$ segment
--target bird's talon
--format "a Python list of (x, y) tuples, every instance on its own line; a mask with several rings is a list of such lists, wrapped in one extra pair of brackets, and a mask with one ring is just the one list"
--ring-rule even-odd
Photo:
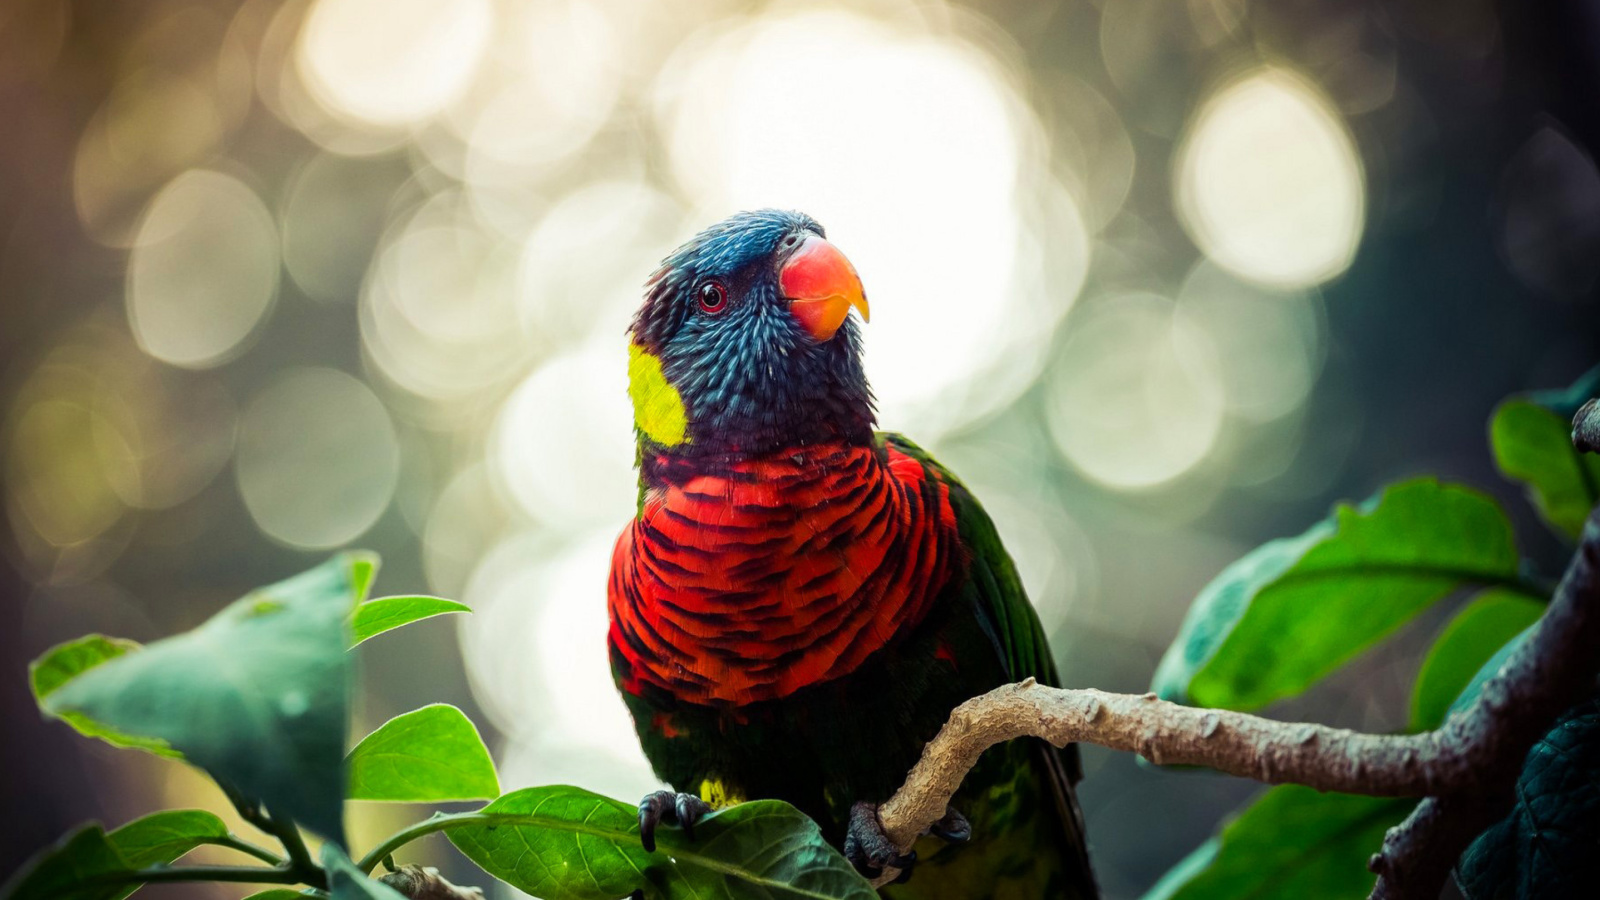
[(639, 804), (639, 823), (641, 843), (646, 852), (654, 852), (656, 848), (655, 832), (658, 825), (664, 823), (682, 827), (688, 840), (693, 840), (693, 825), (712, 811), (710, 805), (695, 795), (664, 790), (648, 794)]
[(930, 827), (930, 833), (950, 843), (965, 843), (970, 840), (972, 833), (971, 825), (964, 815), (953, 807), (948, 806), (945, 815)]
[(844, 846), (844, 855), (860, 873), (870, 878), (876, 877), (887, 868), (901, 869), (900, 881), (909, 876), (910, 870), (916, 859), (915, 851), (903, 855), (884, 832), (875, 803), (857, 802), (851, 808)]

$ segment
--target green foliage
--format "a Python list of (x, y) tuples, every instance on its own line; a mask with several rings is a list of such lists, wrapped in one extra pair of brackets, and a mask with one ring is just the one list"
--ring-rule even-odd
[[(470, 611), (455, 602), (415, 595), (361, 603), (377, 569), (371, 556), (346, 554), (296, 578), (249, 594), (193, 631), (145, 646), (95, 635), (53, 648), (32, 665), (31, 678), (41, 708), (93, 737), (186, 760), (212, 773), (248, 815), (259, 816), (262, 803), (288, 858), (238, 841), (210, 811), (159, 811), (107, 834), (97, 825), (86, 826), (44, 852), (0, 891), (0, 900), (119, 900), (140, 886), (139, 870), (166, 865), (204, 842), (231, 847), (275, 865), (229, 870), (232, 880), (314, 886), (301, 890), (285, 886), (258, 892), (250, 900), (397, 900), (399, 893), (366, 873), (412, 840), (442, 829), (489, 872), (548, 898), (591, 897), (620, 898), (639, 888), (652, 897), (873, 898), (875, 893), (802, 813), (776, 800), (743, 804), (707, 817), (690, 843), (676, 828), (663, 831), (655, 854), (641, 849), (635, 807), (572, 788), (534, 788), (499, 797), (480, 812), (437, 817), (403, 830), (354, 865), (341, 845), (341, 803), (354, 799), (420, 802), (493, 798), (500, 790), (493, 762), (477, 730), (458, 708), (438, 703), (395, 717), (343, 754), (351, 646), (373, 635), (441, 613)], [(325, 835), (320, 866), (306, 858), (296, 824)], [(160, 870), (199, 881), (218, 872), (205, 868)]]
[(48, 713), (80, 716), (121, 733), (163, 741), (231, 788), (331, 840), (342, 840), (343, 746), (347, 715), (349, 667), (344, 630), (356, 593), (352, 558), (342, 556), (304, 574), (245, 596), (194, 630), (101, 663), (64, 682), (41, 701)]
[(401, 626), (423, 619), (450, 613), (470, 612), (471, 608), (459, 602), (431, 596), (414, 595), (378, 598), (359, 604), (352, 618), (352, 646), (358, 645), (377, 635)]
[(1338, 505), (1331, 516), (1298, 537), (1269, 542), (1228, 567), (1200, 593), (1157, 671), (1152, 688), (1164, 698), (1205, 706), (1252, 710), (1301, 691), (1374, 644), (1438, 600), (1465, 585), (1498, 585), (1526, 592), (1518, 580), (1518, 555), (1509, 521), (1491, 498), (1465, 487), (1420, 478), (1396, 484), (1361, 506)]
[(500, 789), (493, 761), (477, 730), (458, 708), (444, 704), (433, 704), (393, 718), (363, 739), (346, 758), (349, 770), (348, 799), (417, 802), (487, 799), (499, 796)]
[(481, 810), (491, 821), (448, 830), (448, 836), (465, 855), (494, 876), (523, 891), (551, 900), (615, 900), (641, 888), (649, 898), (743, 897), (872, 900), (877, 895), (840, 853), (825, 842), (816, 824), (789, 805), (776, 801), (754, 801), (716, 812), (697, 825), (693, 843), (675, 828), (658, 831), (658, 851), (648, 854), (641, 848), (635, 807), (576, 788), (557, 786), (520, 790), (499, 798)]
[(132, 870), (97, 823), (82, 827), (34, 857), (0, 889), (0, 900), (113, 900), (128, 893), (117, 876)]
[(1531, 625), (1502, 646), (1480, 667), (1450, 706), (1448, 714), (1454, 714), (1467, 708), (1476, 700), (1484, 683), (1496, 674), (1511, 656), (1527, 638), (1532, 629)]
[(124, 860), (133, 867), (143, 867), (159, 863), (169, 863), (203, 844), (224, 842), (230, 837), (225, 823), (214, 814), (201, 810), (170, 810), (151, 814), (124, 825), (110, 833), (109, 838)]
[(1456, 699), (1461, 696), (1487, 661), (1511, 640), (1537, 621), (1545, 609), (1545, 604), (1499, 589), (1492, 589), (1479, 595), (1459, 611), (1437, 639), (1425, 658), (1414, 687), (1411, 704), (1410, 728), (1414, 731), (1430, 730), (1442, 724)]
[(1506, 477), (1524, 484), (1532, 504), (1551, 527), (1571, 539), (1576, 539), (1589, 512), (1600, 498), (1600, 456), (1581, 454), (1572, 446), (1570, 415), (1564, 417), (1532, 399), (1514, 398), (1500, 404), (1491, 419), (1490, 436), (1497, 466)]
[(1319, 792), (1303, 786), (1285, 785), (1271, 789), (1221, 829), (1221, 833), (1198, 848), (1163, 877), (1143, 898), (1147, 900), (1262, 900), (1266, 898), (1359, 898), (1367, 896), (1376, 878), (1365, 868), (1367, 859), (1381, 843), (1385, 831), (1404, 819), (1417, 801)]
[(1600, 701), (1590, 701), (1567, 713), (1528, 754), (1517, 783), (1514, 807), (1506, 819), (1486, 831), (1467, 849), (1458, 866), (1458, 883), (1469, 900), (1593, 896), (1596, 848), (1600, 846)]
[[(30, 682), (36, 702), (41, 703), (63, 685), (80, 675), (104, 663), (141, 649), (139, 644), (132, 641), (93, 634), (58, 645), (30, 664)], [(65, 710), (56, 715), (84, 736), (98, 738), (118, 747), (135, 748), (171, 758), (182, 758), (180, 754), (161, 739), (144, 738), (122, 733), (77, 711)]]

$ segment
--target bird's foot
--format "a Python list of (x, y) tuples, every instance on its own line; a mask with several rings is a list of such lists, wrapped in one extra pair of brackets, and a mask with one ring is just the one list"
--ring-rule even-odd
[(902, 881), (908, 878), (916, 858), (915, 850), (903, 855), (885, 833), (878, 815), (878, 804), (863, 802), (856, 802), (851, 809), (843, 849), (844, 855), (861, 874), (869, 878), (875, 878), (887, 868), (899, 869), (902, 873), (896, 881)]
[(638, 819), (642, 846), (648, 853), (656, 850), (655, 832), (660, 823), (681, 826), (689, 840), (693, 840), (693, 826), (712, 811), (711, 806), (693, 794), (663, 790), (651, 793), (640, 801)]
[(949, 843), (966, 843), (972, 837), (972, 828), (968, 819), (961, 813), (953, 807), (947, 806), (945, 815), (931, 826), (929, 830), (931, 834)]

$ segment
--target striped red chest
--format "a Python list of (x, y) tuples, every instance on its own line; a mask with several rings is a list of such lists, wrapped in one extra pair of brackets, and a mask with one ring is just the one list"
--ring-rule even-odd
[(844, 675), (918, 621), (961, 565), (955, 519), (946, 485), (930, 477), (922, 464), (891, 446), (867, 447), (840, 444), (809, 447), (724, 465), (713, 475), (658, 465), (662, 483), (648, 492), (641, 513), (623, 532), (615, 547), (609, 586), (610, 643), (627, 667), (623, 687), (635, 695), (651, 684), (683, 702), (735, 706), (786, 696), (804, 687)]

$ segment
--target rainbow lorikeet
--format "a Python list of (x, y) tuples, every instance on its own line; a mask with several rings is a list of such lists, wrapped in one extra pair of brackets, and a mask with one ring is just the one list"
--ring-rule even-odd
[[(686, 828), (715, 806), (755, 798), (782, 798), (811, 815), (864, 873), (911, 866), (883, 836), (875, 805), (891, 796), (956, 705), (999, 685), (1030, 677), (1054, 685), (1057, 673), (1041, 627), (989, 517), (960, 481), (907, 438), (874, 431), (875, 416), (852, 306), (866, 319), (869, 309), (856, 271), (814, 220), (800, 213), (766, 210), (736, 215), (705, 230), (668, 257), (652, 277), (631, 328), (630, 382), (638, 447), (639, 509), (616, 543), (609, 583), (609, 651), (614, 675), (655, 772), (677, 790), (650, 794), (641, 804), (641, 832), (648, 848), (661, 822)], [(1080, 773), (1076, 751), (1029, 739), (991, 749), (969, 775), (945, 819), (919, 843), (916, 876), (887, 892), (903, 898), (1089, 898), (1096, 895), (1073, 785)]]

